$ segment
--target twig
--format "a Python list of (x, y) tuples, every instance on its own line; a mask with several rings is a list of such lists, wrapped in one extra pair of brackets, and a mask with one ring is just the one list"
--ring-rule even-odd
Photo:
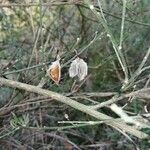
[(107, 106), (118, 101), (122, 100), (122, 99), (134, 96), (141, 98), (142, 97), (143, 98), (147, 97), (145, 98), (150, 98), (149, 94), (146, 93), (150, 92), (150, 88), (144, 88), (139, 90), (126, 94), (120, 96), (116, 94), (115, 96), (114, 96), (109, 100), (93, 106), (88, 106), (92, 109), (97, 109), (101, 108), (105, 106)]
[(108, 97), (113, 96), (117, 94), (116, 92), (84, 92), (82, 93), (77, 94), (80, 95), (84, 95), (90, 97)]
[(34, 69), (35, 68), (44, 66), (50, 64), (49, 60), (48, 62), (47, 62), (40, 64), (29, 67), (21, 69), (19, 69), (17, 70), (4, 73), (3, 74), (4, 76), (7, 75), (16, 73), (21, 72), (23, 72), (27, 70)]
[(125, 77), (124, 83), (125, 82), (129, 81), (128, 80), (128, 70), (126, 62), (122, 52), (121, 49), (118, 48), (118, 45), (114, 37), (109, 28), (107, 24), (107, 22), (104, 16), (102, 8), (100, 3), (99, 0), (98, 1), (99, 9), (99, 13), (95, 7), (90, 3), (91, 2), (87, 0), (87, 4), (91, 10), (97, 18), (99, 21), (103, 26), (107, 33), (107, 35), (109, 38), (111, 42), (117, 57), (120, 64), (124, 73)]
[[(137, 21), (132, 20), (125, 18), (125, 21), (131, 22), (131, 23), (143, 26), (148, 27), (150, 27), (150, 24), (145, 23)], [(103, 13), (105, 13), (105, 14), (114, 18), (122, 20), (120, 19), (123, 19), (119, 16), (117, 16), (111, 13), (106, 11), (106, 10), (103, 9)], [(90, 8), (86, 5), (80, 4), (79, 3), (80, 6), (85, 8), (88, 9)], [(99, 12), (99, 8), (96, 6), (95, 5), (95, 9)], [(93, 19), (92, 17), (92, 21), (95, 21)], [(96, 19), (95, 22), (98, 22)], [(89, 19), (91, 19), (90, 17)], [(88, 18), (88, 17), (87, 16), (87, 18)]]
[[(93, 43), (104, 35), (104, 33), (102, 33), (99, 35), (97, 35), (97, 31), (94, 37), (90, 42), (90, 43), (86, 45), (86, 46), (80, 49), (79, 48), (79, 53), (76, 55), (69, 60), (65, 63), (62, 65), (62, 68), (67, 65), (73, 60), (77, 57), (77, 55), (79, 55), (85, 51), (86, 49), (87, 51), (87, 48), (91, 46)], [(25, 68), (17, 70), (4, 73), (2, 74), (5, 75), (12, 74), (24, 71), (32, 69), (39, 67), (40, 67), (50, 64), (49, 60), (48, 62), (47, 62), (40, 64)]]
[[(27, 3), (29, 4), (21, 3), (11, 3), (9, 4), (0, 4), (0, 7), (28, 7), (35, 6), (39, 6), (39, 4), (37, 3)], [(48, 3), (42, 3), (42, 6), (50, 6), (48, 7), (52, 6), (67, 5), (80, 4), (80, 2), (50, 2)]]
[(150, 46), (148, 50), (147, 51), (147, 52), (142, 61), (138, 68), (131, 77), (127, 83), (123, 85), (122, 89), (123, 91), (127, 89), (132, 85), (133, 85), (134, 82), (139, 75), (144, 71), (150, 68), (150, 66), (144, 67), (145, 64), (148, 59), (148, 58), (150, 54)]
[(61, 66), (63, 67), (67, 65), (71, 62), (78, 56), (81, 54), (89, 47), (96, 41), (102, 37), (105, 33), (106, 32), (102, 32), (99, 36), (97, 32), (95, 32), (95, 36), (94, 37), (89, 43), (90, 44), (88, 44), (84, 47), (78, 50), (80, 51), (76, 54), (78, 55), (76, 55), (69, 60), (65, 63)]
[(121, 28), (120, 37), (120, 41), (119, 48), (121, 51), (122, 47), (123, 38), (124, 26), (125, 19), (126, 7), (126, 0), (123, 0), (123, 4), (122, 17)]
[[(72, 124), (70, 125), (60, 126), (50, 127), (46, 127), (46, 126), (41, 128), (39, 127), (26, 127), (28, 128), (40, 130), (62, 130), (76, 128), (88, 126), (91, 126), (100, 124), (108, 122), (116, 121), (117, 122), (123, 122), (123, 119), (119, 119), (121, 118), (117, 119), (112, 119), (104, 121), (58, 121), (59, 124)], [(141, 122), (143, 122), (144, 118), (141, 116), (147, 117), (145, 118), (149, 118), (150, 116), (150, 114), (143, 114), (142, 116), (138, 115), (136, 116), (132, 116), (131, 118)], [(150, 126), (147, 124), (148, 125), (144, 124), (145, 125), (141, 128), (150, 128)]]
[[(89, 9), (88, 6), (84, 5), (81, 1), (76, 1), (74, 2), (56, 2), (46, 3), (42, 3), (42, 6), (46, 6), (50, 7), (54, 6), (67, 5), (78, 5), (86, 8)], [(9, 4), (0, 4), (0, 7), (26, 7), (39, 6), (39, 4), (37, 3), (30, 3), (26, 4), (20, 3), (13, 3)], [(145, 23), (133, 20), (132, 20), (125, 18), (125, 21), (131, 22), (131, 23), (147, 27), (150, 27), (150, 24)], [(102, 11), (107, 15), (111, 16), (117, 19), (123, 19), (120, 17), (110, 13), (105, 10)], [(93, 18), (92, 20), (94, 21)], [(95, 21), (97, 22), (96, 19)], [(89, 19), (91, 19), (90, 17)]]

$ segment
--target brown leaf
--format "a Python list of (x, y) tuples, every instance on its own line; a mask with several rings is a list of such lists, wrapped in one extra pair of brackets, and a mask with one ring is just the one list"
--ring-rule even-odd
[(61, 68), (59, 60), (55, 60), (57, 61), (52, 62), (52, 66), (51, 64), (49, 68), (47, 71), (47, 73), (52, 80), (58, 85), (61, 77)]

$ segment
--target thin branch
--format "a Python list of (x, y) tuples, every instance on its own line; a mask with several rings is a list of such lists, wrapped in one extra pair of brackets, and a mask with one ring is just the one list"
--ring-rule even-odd
[[(42, 6), (46, 6), (50, 7), (54, 6), (67, 5), (79, 5), (88, 9), (89, 9), (88, 6), (84, 5), (81, 1), (75, 1), (73, 2), (54, 2), (46, 3), (42, 3)], [(39, 6), (39, 4), (37, 3), (30, 3), (26, 4), (20, 3), (13, 3), (9, 4), (0, 4), (0, 7), (26, 7)], [(127, 19), (126, 17), (125, 21), (131, 22), (131, 23), (147, 27), (150, 27), (150, 24), (145, 23), (133, 20)], [(119, 16), (117, 16), (108, 12), (105, 10), (102, 11), (107, 15), (111, 16), (117, 19), (123, 19)], [(95, 20), (96, 22), (98, 21), (96, 20)]]
[(148, 93), (150, 92), (150, 88), (144, 88), (139, 90), (138, 90), (130, 93), (121, 95), (122, 96), (116, 95), (114, 96), (109, 100), (93, 106), (89, 106), (89, 108), (93, 109), (97, 109), (107, 106), (111, 104), (119, 101), (125, 98), (131, 97), (135, 96), (141, 98), (150, 98), (150, 95)]
[[(92, 126), (108, 122), (117, 121), (115, 122), (120, 122), (122, 121), (123, 123), (123, 119), (119, 118), (120, 119), (112, 119), (104, 121), (58, 121), (58, 124), (68, 124), (63, 126), (48, 127), (44, 126), (46, 127), (34, 127), (28, 126), (30, 127), (25, 127), (25, 128), (29, 129), (28, 128), (32, 129), (41, 130), (60, 130), (58, 131), (62, 130), (76, 128), (88, 126)], [(141, 116), (147, 117), (145, 118), (149, 118), (150, 116), (150, 114), (143, 114), (142, 116), (138, 115), (137, 116), (133, 116), (130, 118), (137, 120), (135, 121), (140, 121), (141, 123), (144, 122), (144, 118)], [(144, 126), (141, 128), (149, 128), (150, 126), (147, 124), (145, 124), (143, 123)]]
[(117, 94), (116, 92), (85, 92), (77, 94), (80, 95), (78, 96), (82, 95), (90, 97), (108, 97), (113, 96)]
[[(97, 111), (89, 108), (89, 107), (85, 105), (71, 99), (55, 92), (50, 91), (48, 90), (42, 89), (38, 87), (34, 86), (19, 82), (6, 79), (2, 78), (0, 78), (0, 84), (3, 85), (14, 88), (17, 88), (28, 91), (28, 92), (32, 92), (46, 96), (50, 96), (51, 98), (68, 105), (80, 111), (90, 115), (90, 116), (94, 116), (93, 117), (103, 121), (103, 120), (112, 119), (114, 119), (113, 118)], [(105, 123), (108, 125), (117, 129), (117, 128), (129, 133), (141, 139), (144, 139), (149, 137), (148, 135), (142, 132), (137, 130), (134, 128), (130, 126), (125, 124), (125, 123), (116, 122), (112, 121), (113, 122)]]
[[(94, 38), (88, 43), (90, 44), (88, 44), (84, 47), (79, 49), (79, 53), (73, 57), (65, 63), (62, 65), (62, 68), (67, 65), (79, 55), (82, 53), (96, 41), (100, 39), (105, 33), (106, 32), (102, 32), (99, 36), (97, 32), (96, 31)], [(33, 69), (37, 69), (35, 68), (45, 66), (49, 64), (50, 64), (51, 60), (49, 63), (49, 61), (41, 64), (39, 64), (25, 68), (17, 70), (4, 73), (2, 74), (4, 75), (15, 74), (13, 73), (23, 72), (27, 70)], [(53, 48), (53, 47), (49, 50), (51, 51)]]
[(119, 62), (121, 66), (125, 76), (125, 78), (124, 82), (127, 82), (128, 80), (128, 70), (126, 62), (122, 52), (121, 49), (119, 49), (118, 45), (111, 31), (110, 30), (110, 29), (104, 16), (104, 15), (101, 4), (99, 1), (100, 0), (98, 0), (99, 10), (98, 12), (97, 9), (93, 6), (91, 2), (87, 0), (87, 2), (86, 0), (87, 4), (93, 13), (97, 18), (99, 20), (100, 24), (102, 24), (107, 33), (107, 35), (109, 38), (112, 44), (113, 48), (115, 52)]
[(23, 72), (27, 70), (30, 70), (38, 67), (42, 67), (47, 65), (50, 64), (50, 61), (40, 64), (35, 65), (30, 67), (25, 68), (12, 71), (3, 73), (4, 76), (7, 75), (16, 73)]
[[(125, 18), (125, 21), (131, 22), (131, 23), (144, 26), (146, 27), (150, 27), (150, 24), (145, 23), (133, 20), (132, 20)], [(107, 15), (120, 20), (123, 18), (119, 16), (117, 16), (111, 13), (106, 11), (106, 10), (103, 9), (103, 13), (105, 13)], [(89, 7), (85, 5), (81, 4), (79, 5), (85, 8), (89, 9)], [(99, 8), (96, 6), (95, 5), (95, 9), (99, 12)], [(97, 22), (96, 19), (95, 21)], [(93, 19), (93, 18), (92, 17), (92, 19)]]
[(122, 49), (123, 36), (124, 28), (125, 17), (126, 9), (126, 0), (123, 0), (123, 5), (122, 16), (121, 29), (120, 36), (120, 40), (119, 49)]
[(123, 85), (122, 90), (126, 90), (127, 89), (132, 85), (134, 84), (134, 82), (139, 75), (144, 71), (150, 68), (148, 67), (150, 66), (144, 67), (144, 66), (149, 57), (150, 53), (150, 46), (148, 50), (147, 51), (147, 52), (142, 61), (138, 68), (131, 77), (127, 83)]
[[(35, 3), (27, 3), (29, 4), (21, 3), (12, 3), (8, 4), (0, 4), (0, 7), (27, 7), (38, 6), (41, 4)], [(43, 3), (42, 6), (50, 6), (48, 7), (53, 6), (68, 5), (78, 4), (82, 3), (78, 1), (79, 2), (53, 2)]]

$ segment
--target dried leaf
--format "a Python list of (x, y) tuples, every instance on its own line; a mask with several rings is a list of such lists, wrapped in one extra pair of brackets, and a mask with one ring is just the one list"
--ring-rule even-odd
[(82, 59), (78, 57), (74, 60), (73, 61), (70, 66), (69, 71), (69, 76), (72, 78), (76, 76), (78, 76), (78, 77), (80, 81), (84, 79), (87, 74), (88, 70), (88, 67), (86, 62)]
[(59, 84), (59, 83), (61, 76), (61, 68), (59, 60), (54, 61), (56, 62), (52, 62), (52, 66), (51, 64), (49, 68), (47, 71), (47, 73), (52, 80), (57, 84)]

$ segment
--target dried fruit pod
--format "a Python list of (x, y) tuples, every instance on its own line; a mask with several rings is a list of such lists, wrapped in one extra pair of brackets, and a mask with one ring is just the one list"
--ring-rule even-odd
[(75, 58), (77, 59), (73, 60), (70, 66), (69, 71), (69, 76), (72, 78), (76, 76), (77, 76), (78, 72), (78, 64), (79, 58)]
[(88, 67), (86, 62), (82, 59), (80, 59), (78, 63), (78, 74), (77, 75), (80, 81), (84, 79), (87, 75), (88, 71)]
[(58, 85), (61, 77), (61, 68), (59, 60), (55, 60), (57, 61), (52, 62), (52, 65), (50, 65), (48, 71), (47, 69), (47, 73), (52, 80)]
[(78, 57), (74, 60), (73, 60), (70, 66), (69, 71), (69, 76), (72, 78), (76, 76), (78, 76), (78, 77), (80, 81), (84, 79), (87, 74), (88, 70), (88, 67), (86, 62), (82, 59)]

